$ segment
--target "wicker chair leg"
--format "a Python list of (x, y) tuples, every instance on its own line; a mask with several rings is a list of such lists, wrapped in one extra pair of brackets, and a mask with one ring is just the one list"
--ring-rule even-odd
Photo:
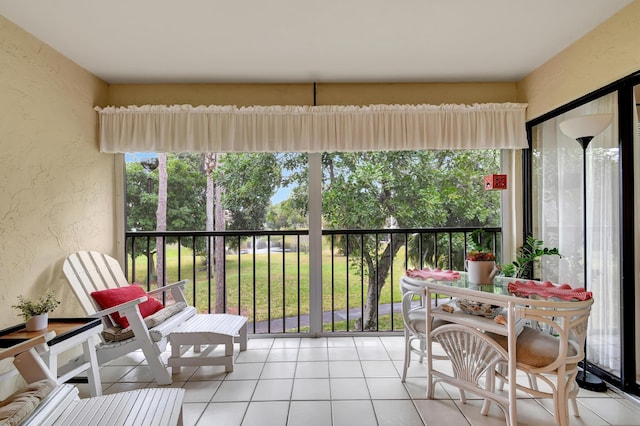
[(410, 347), (410, 341), (409, 337), (408, 332), (409, 331), (405, 330), (405, 343), (404, 362), (402, 380), (403, 383), (406, 382), (407, 371), (409, 367), (410, 363), (411, 352)]

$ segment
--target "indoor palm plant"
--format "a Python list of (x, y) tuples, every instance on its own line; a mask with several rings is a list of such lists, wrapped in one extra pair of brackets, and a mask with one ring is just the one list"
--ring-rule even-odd
[(53, 311), (59, 306), (60, 302), (55, 298), (55, 294), (50, 288), (46, 293), (46, 294), (35, 301), (33, 301), (26, 299), (21, 295), (18, 296), (18, 303), (11, 307), (18, 309), (26, 324), (27, 331), (32, 331), (41, 329), (47, 327), (48, 317), (48, 313)]

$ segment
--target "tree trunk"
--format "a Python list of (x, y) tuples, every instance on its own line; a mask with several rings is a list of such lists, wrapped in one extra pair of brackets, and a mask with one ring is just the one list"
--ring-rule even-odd
[[(207, 153), (205, 156), (205, 172), (207, 177), (206, 198), (206, 231), (224, 231), (226, 228), (225, 223), (224, 210), (222, 204), (223, 187), (214, 183), (212, 172), (222, 165), (222, 154), (216, 153)], [(222, 313), (226, 311), (226, 289), (224, 283), (224, 273), (225, 251), (224, 237), (214, 237), (214, 244), (211, 244), (212, 240), (207, 238), (207, 264), (213, 278), (215, 276), (216, 287), (215, 310), (216, 313)]]
[[(216, 312), (221, 313), (226, 312), (226, 303), (227, 297), (224, 277), (225, 261), (225, 249), (224, 237), (215, 237), (215, 264), (216, 286)], [(222, 201), (222, 196), (225, 188), (218, 184), (215, 187), (215, 221), (214, 226), (216, 231), (223, 231), (226, 229), (225, 222), (225, 216)], [(216, 167), (221, 167), (222, 163), (222, 154), (217, 153), (216, 156)]]
[[(157, 272), (154, 257), (155, 252), (156, 251), (152, 250), (150, 252), (146, 252), (148, 263), (148, 274), (147, 283), (150, 285), (153, 281), (153, 275), (158, 273)], [(156, 278), (157, 280), (157, 276), (156, 274)]]
[(366, 302), (362, 320), (363, 329), (368, 331), (377, 329), (378, 316), (377, 315), (379, 299), (382, 289), (389, 274), (393, 260), (397, 253), (404, 243), (403, 239), (397, 238), (387, 245), (384, 250), (378, 261), (378, 274), (376, 277), (374, 260), (365, 250), (364, 257), (366, 262), (368, 273), (368, 286)]
[[(158, 205), (156, 215), (156, 231), (161, 232), (166, 231), (167, 203), (167, 182), (168, 178), (167, 173), (167, 160), (166, 153), (160, 153), (158, 156), (159, 163), (158, 167), (159, 175), (158, 200)], [(165, 264), (164, 263), (164, 246), (162, 237), (156, 237), (157, 271), (157, 281), (158, 287), (166, 285), (167, 281)]]
[[(214, 230), (213, 208), (214, 204), (214, 185), (212, 173), (216, 166), (216, 157), (214, 153), (206, 153), (204, 156), (204, 163), (206, 178), (206, 204), (205, 208), (206, 216), (206, 226), (205, 230), (209, 232)], [(213, 259), (213, 246), (210, 238), (207, 238), (206, 243), (206, 257), (207, 267), (214, 264), (210, 261)], [(213, 268), (209, 268), (210, 276), (214, 277), (214, 272)]]

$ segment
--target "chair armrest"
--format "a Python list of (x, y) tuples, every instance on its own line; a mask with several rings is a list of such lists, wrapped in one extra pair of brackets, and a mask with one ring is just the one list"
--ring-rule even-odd
[(153, 295), (170, 291), (173, 297), (176, 302), (183, 302), (188, 303), (184, 295), (184, 290), (186, 285), (189, 281), (188, 278), (169, 285), (152, 290), (146, 293), (149, 295)]
[(165, 292), (170, 291), (174, 288), (179, 288), (180, 290), (184, 290), (186, 285), (189, 281), (190, 280), (186, 279), (184, 280), (178, 281), (178, 282), (154, 289), (147, 292), (148, 295), (154, 295), (156, 294)]
[(46, 343), (45, 334), (40, 336), (36, 337), (12, 346), (0, 352), (0, 359), (4, 359), (6, 358), (13, 357), (34, 347), (38, 345)]
[(133, 300), (99, 311), (98, 311), (88, 316), (90, 317), (99, 318), (118, 312), (124, 311), (136, 306), (141, 303), (147, 301), (147, 296), (142, 296)]
[(32, 383), (44, 379), (48, 379), (56, 381), (56, 377), (52, 375), (41, 357), (36, 351), (35, 347), (46, 343), (46, 335), (41, 335), (36, 337), (12, 346), (0, 352), (0, 359), (4, 359), (10, 357), (14, 357), (13, 363), (17, 370), (23, 377), (27, 383)]

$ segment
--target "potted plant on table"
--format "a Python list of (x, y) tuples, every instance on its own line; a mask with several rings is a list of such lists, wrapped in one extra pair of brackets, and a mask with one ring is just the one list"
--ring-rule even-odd
[(478, 284), (491, 284), (494, 278), (500, 270), (496, 265), (496, 257), (491, 247), (492, 242), (487, 233), (481, 229), (472, 231), (470, 245), (471, 250), (468, 253), (465, 260), (465, 268), (469, 274), (469, 279), (471, 283)]
[(518, 248), (516, 254), (516, 260), (509, 264), (502, 265), (503, 274), (508, 277), (523, 278), (529, 278), (540, 279), (540, 276), (535, 277), (534, 271), (536, 263), (540, 261), (541, 257), (545, 255), (555, 255), (562, 257), (557, 248), (550, 248), (544, 247), (543, 241), (535, 238), (529, 234), (526, 239), (522, 247)]
[(48, 323), (48, 313), (53, 311), (62, 303), (55, 298), (55, 294), (50, 288), (45, 295), (35, 301), (33, 301), (26, 299), (21, 295), (18, 296), (18, 303), (11, 306), (21, 311), (20, 315), (22, 316), (25, 322), (25, 327), (27, 331), (34, 331), (46, 328)]

